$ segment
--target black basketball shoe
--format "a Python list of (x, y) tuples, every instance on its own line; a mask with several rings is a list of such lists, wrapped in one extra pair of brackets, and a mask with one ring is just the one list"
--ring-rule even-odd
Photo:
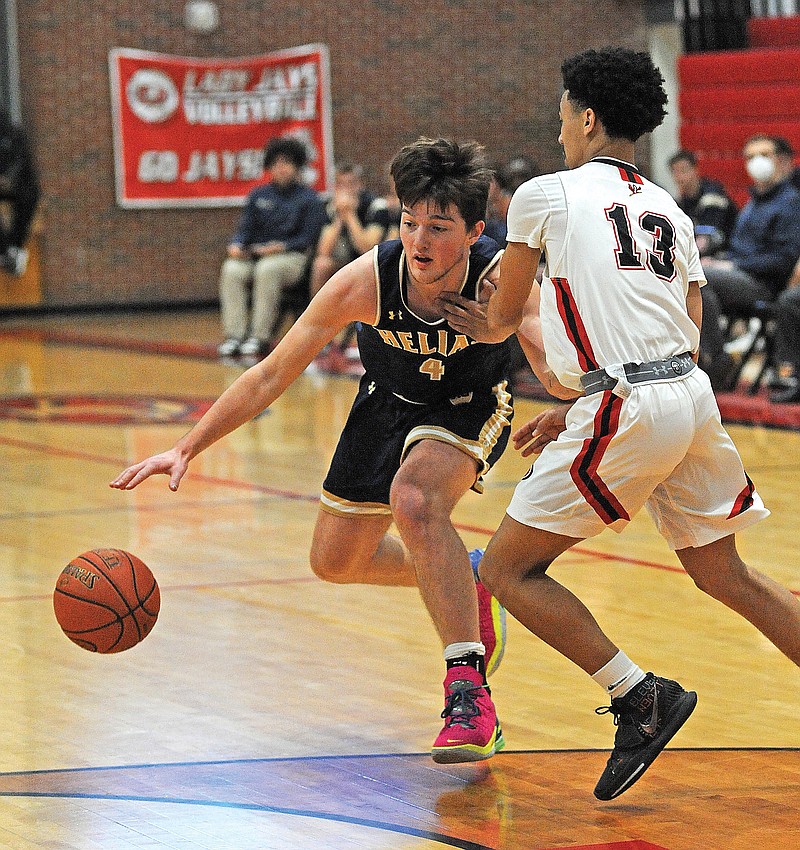
[(622, 697), (612, 700), (611, 706), (596, 709), (597, 714), (612, 713), (617, 730), (613, 749), (605, 769), (594, 790), (595, 797), (601, 800), (610, 800), (618, 796), (638, 780), (692, 713), (697, 702), (697, 694), (692, 691), (687, 692), (677, 682), (647, 673), (646, 677), (629, 692)]

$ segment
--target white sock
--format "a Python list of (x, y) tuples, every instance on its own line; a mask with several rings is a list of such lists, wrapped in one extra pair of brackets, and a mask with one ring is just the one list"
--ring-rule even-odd
[(643, 670), (631, 661), (624, 652), (619, 651), (610, 661), (590, 677), (595, 681), (614, 699), (623, 696), (645, 678), (646, 674)]
[(485, 657), (485, 648), (482, 642), (458, 642), (447, 645), (444, 650), (444, 657), (445, 661), (460, 657), (471, 653), (475, 653)]

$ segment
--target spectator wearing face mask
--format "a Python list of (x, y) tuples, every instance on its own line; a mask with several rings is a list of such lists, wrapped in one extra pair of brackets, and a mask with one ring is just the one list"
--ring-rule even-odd
[(708, 373), (716, 389), (730, 389), (728, 380), (733, 368), (731, 357), (724, 350), (724, 337), (720, 323), (721, 317), (745, 317), (751, 315), (758, 302), (772, 303), (785, 288), (800, 254), (800, 192), (790, 183), (791, 165), (780, 153), (778, 141), (772, 136), (759, 134), (752, 137), (745, 143), (743, 150), (746, 170), (753, 182), (750, 190), (751, 198), (738, 215), (731, 239), (727, 258), (711, 257), (702, 259), (707, 285), (702, 288), (703, 312), (700, 364)]

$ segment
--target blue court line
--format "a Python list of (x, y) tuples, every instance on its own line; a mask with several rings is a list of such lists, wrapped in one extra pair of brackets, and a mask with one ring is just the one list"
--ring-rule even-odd
[(262, 812), (312, 818), (349, 824), (417, 837), (464, 850), (494, 850), (487, 846), (429, 831), (384, 822), (308, 810), (294, 809), (251, 803), (236, 803), (186, 798), (167, 798), (147, 796), (56, 792), (0, 792), (0, 797), (37, 798), (89, 799), (188, 805)]
[[(308, 756), (290, 756), (171, 762), (47, 769), (0, 772), (0, 778), (11, 777), (101, 771), (119, 771), (157, 768), (196, 767), (268, 763), (318, 761), (405, 758), (430, 758), (430, 752), (397, 752), (393, 753), (335, 754)], [(800, 752), (800, 747), (670, 747), (663, 752)], [(610, 748), (570, 748), (514, 750), (504, 749), (500, 758), (504, 759), (512, 755), (541, 754), (595, 753), (610, 752)], [(446, 768), (434, 768), (446, 772)], [(6, 794), (0, 790), (0, 796)]]

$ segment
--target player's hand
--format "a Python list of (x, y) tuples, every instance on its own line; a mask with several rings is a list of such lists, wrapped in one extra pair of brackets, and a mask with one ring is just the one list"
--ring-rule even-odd
[(117, 476), (110, 484), (111, 489), (130, 490), (152, 475), (163, 474), (170, 475), (169, 488), (173, 491), (177, 491), (180, 482), (188, 467), (188, 460), (185, 455), (176, 448), (153, 456), (129, 467)]
[(495, 285), (485, 279), (482, 283), (478, 301), (466, 298), (458, 293), (448, 291), (440, 293), (437, 300), (443, 316), (451, 327), (458, 332), (464, 333), (478, 342), (498, 342), (489, 336), (487, 318), (487, 303), (491, 294), (495, 289)]
[(548, 409), (539, 414), (512, 434), (512, 439), (515, 447), (525, 457), (535, 454), (539, 454), (547, 444), (557, 439), (559, 434), (566, 428), (566, 416), (572, 404), (563, 404)]
[(357, 209), (358, 203), (357, 197), (348, 192), (338, 192), (334, 198), (334, 208), (337, 215), (341, 217), (345, 217), (355, 213)]
[(270, 256), (276, 254), (286, 252), (286, 246), (284, 242), (274, 240), (269, 242), (253, 246), (253, 252), (256, 256), (261, 257)]

